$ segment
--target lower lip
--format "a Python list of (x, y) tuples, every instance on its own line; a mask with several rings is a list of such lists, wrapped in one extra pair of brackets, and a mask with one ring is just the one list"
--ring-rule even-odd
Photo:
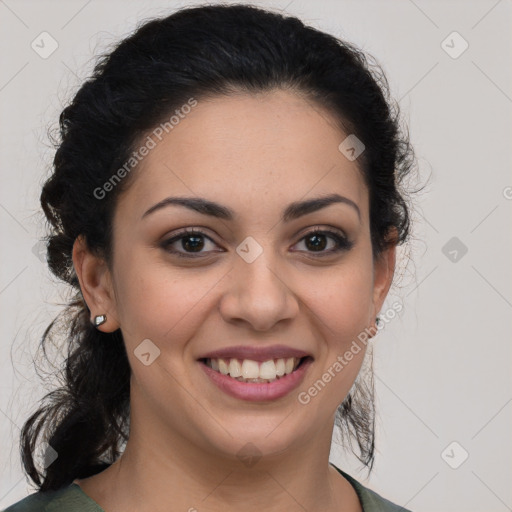
[(212, 380), (214, 384), (227, 394), (236, 398), (248, 401), (271, 401), (285, 396), (301, 384), (304, 378), (305, 374), (312, 362), (312, 358), (308, 358), (292, 373), (275, 380), (269, 383), (244, 383), (214, 370), (202, 362), (198, 362), (208, 377)]

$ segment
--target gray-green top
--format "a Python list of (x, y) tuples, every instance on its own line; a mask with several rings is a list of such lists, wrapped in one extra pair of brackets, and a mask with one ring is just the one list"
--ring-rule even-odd
[[(1, 512), (105, 512), (99, 505), (86, 494), (82, 490), (77, 484), (73, 483), (68, 486), (55, 491), (48, 491), (41, 493), (37, 492), (30, 495), (10, 506)], [(335, 466), (331, 464), (334, 468), (348, 480), (354, 488), (360, 500), (363, 512), (411, 512), (410, 510), (399, 506), (382, 497), (375, 492), (364, 486), (352, 477)]]

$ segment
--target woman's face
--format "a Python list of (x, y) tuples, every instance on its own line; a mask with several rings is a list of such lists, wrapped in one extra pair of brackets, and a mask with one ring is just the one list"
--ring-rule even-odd
[[(133, 432), (144, 432), (152, 439), (181, 439), (218, 456), (234, 456), (250, 446), (259, 453), (268, 454), (305, 447), (319, 435), (331, 437), (335, 409), (344, 400), (359, 371), (365, 352), (365, 345), (348, 361), (343, 356), (365, 328), (372, 327), (390, 286), (394, 265), (394, 250), (389, 251), (374, 265), (370, 240), (368, 193), (356, 161), (349, 160), (337, 147), (349, 134), (342, 134), (325, 111), (290, 92), (276, 91), (267, 94), (230, 96), (201, 101), (162, 138), (137, 167), (133, 183), (119, 199), (113, 223), (113, 271), (105, 288), (111, 291), (92, 314), (107, 313), (109, 322), (98, 328), (110, 332), (120, 326), (132, 370), (131, 397)], [(268, 384), (242, 383), (209, 368), (202, 362), (211, 352), (226, 348), (225, 363), (236, 376), (237, 364), (229, 367), (230, 353), (250, 376), (252, 370), (282, 373), (284, 364), (277, 360), (307, 353), (310, 362), (288, 376)], [(207, 214), (217, 210), (204, 208), (203, 213), (172, 203), (150, 210), (168, 197), (203, 199), (231, 212), (231, 217)], [(336, 194), (346, 199), (321, 208), (289, 208), (295, 204)], [(185, 228), (202, 232), (171, 241)], [(314, 392), (307, 391), (319, 380), (325, 383)], [(277, 344), (283, 352), (272, 351)]]

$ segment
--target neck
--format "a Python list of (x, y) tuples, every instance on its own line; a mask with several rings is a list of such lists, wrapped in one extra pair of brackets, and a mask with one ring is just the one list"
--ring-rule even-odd
[(163, 512), (172, 509), (193, 512), (224, 512), (239, 511), (242, 507), (246, 512), (311, 511), (361, 511), (359, 501), (351, 484), (328, 463), (334, 420), (323, 429), (300, 441), (296, 445), (278, 453), (260, 455), (255, 447), (251, 458), (251, 445), (246, 445), (247, 457), (227, 457), (206, 448), (164, 427), (158, 420), (139, 424), (135, 418), (145, 418), (142, 409), (135, 415), (132, 407), (129, 439), (123, 454), (115, 463), (101, 473), (92, 477), (89, 487), (80, 483), (83, 490), (107, 512), (118, 510)]

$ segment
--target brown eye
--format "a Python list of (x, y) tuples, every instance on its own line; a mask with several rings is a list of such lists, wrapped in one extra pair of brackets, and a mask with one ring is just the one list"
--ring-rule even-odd
[[(305, 246), (308, 248), (307, 252), (319, 253), (320, 256), (336, 253), (343, 250), (348, 250), (353, 247), (354, 243), (350, 241), (344, 236), (341, 235), (337, 232), (330, 230), (323, 230), (315, 229), (306, 234), (301, 240), (301, 243), (304, 239)], [(334, 248), (329, 250), (325, 250), (328, 245), (327, 239), (334, 240)]]
[[(170, 253), (179, 257), (190, 258), (196, 258), (206, 256), (210, 251), (203, 251), (206, 240), (216, 245), (211, 238), (206, 235), (203, 231), (195, 229), (185, 229), (161, 244), (162, 248)], [(304, 235), (299, 243), (304, 241), (307, 253), (312, 253), (320, 257), (334, 254), (344, 250), (348, 250), (353, 247), (354, 242), (348, 240), (346, 237), (335, 231), (317, 228)], [(334, 247), (326, 250), (329, 244), (328, 239), (334, 242)], [(176, 244), (178, 247), (171, 247)]]
[[(187, 229), (182, 231), (175, 236), (168, 240), (164, 241), (161, 245), (167, 251), (180, 257), (190, 258), (199, 257), (194, 255), (194, 253), (201, 255), (205, 244), (204, 238), (213, 243), (213, 240), (200, 230), (191, 230)], [(182, 250), (178, 250), (175, 248), (168, 248), (180, 241), (182, 242), (177, 246)]]

